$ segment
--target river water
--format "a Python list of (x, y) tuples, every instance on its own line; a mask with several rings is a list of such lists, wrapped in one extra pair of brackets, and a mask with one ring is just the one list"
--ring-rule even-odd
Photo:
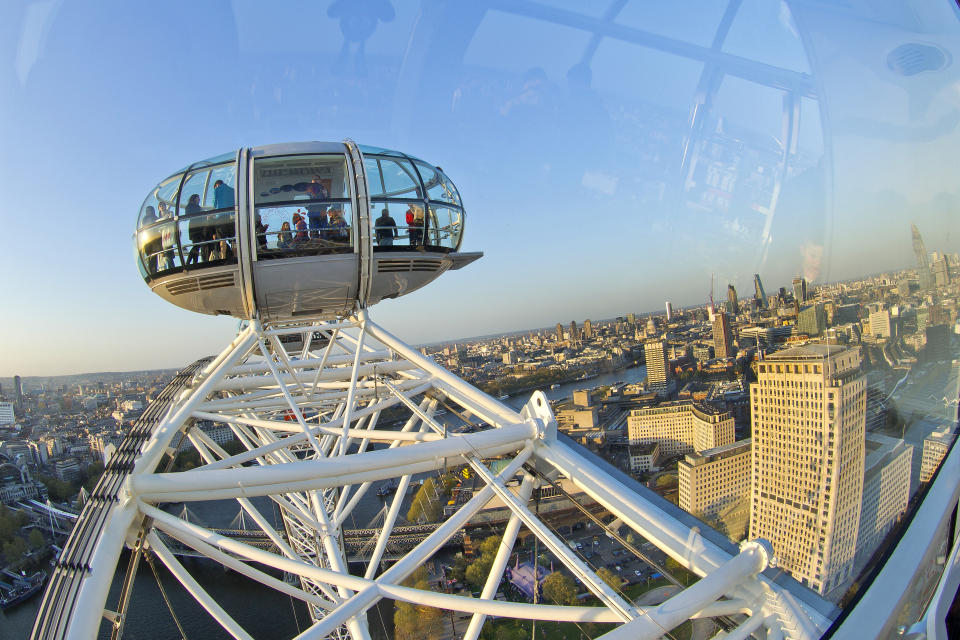
[[(182, 562), (202, 585), (240, 625), (254, 637), (267, 639), (293, 637), (310, 625), (306, 607), (289, 597), (278, 593), (209, 561), (183, 558)], [(162, 640), (178, 638), (179, 633), (149, 566), (142, 561), (135, 582), (124, 638), (131, 640)], [(156, 567), (173, 610), (186, 632), (187, 638), (229, 638), (226, 633), (169, 574), (163, 565), (156, 561)], [(25, 640), (30, 634), (43, 597), (37, 594), (32, 600), (11, 610), (0, 612), (0, 640)], [(556, 388), (543, 390), (550, 400), (568, 398), (575, 390), (613, 384), (620, 381), (630, 383), (642, 381), (646, 378), (645, 366), (604, 374), (588, 380), (559, 384)], [(227, 527), (238, 513), (236, 501), (190, 504), (190, 511), (208, 526)], [(386, 601), (368, 613), (371, 636), (376, 639), (386, 639), (392, 635), (392, 603)], [(384, 505), (384, 500), (376, 496), (372, 488), (358, 506), (348, 527), (365, 528)], [(113, 604), (117, 601), (127, 557), (124, 553), (108, 601)], [(506, 399), (504, 403), (518, 410), (528, 401), (532, 392), (528, 391)], [(271, 511), (269, 499), (256, 504), (268, 518)], [(98, 638), (109, 639), (109, 629), (105, 623)], [(179, 513), (179, 507), (173, 506), (167, 509)]]

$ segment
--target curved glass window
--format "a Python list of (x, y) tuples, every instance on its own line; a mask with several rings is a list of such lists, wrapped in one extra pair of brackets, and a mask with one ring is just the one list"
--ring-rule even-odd
[(423, 198), (419, 180), (410, 162), (406, 159), (378, 156), (365, 156), (365, 163), (369, 193), (371, 197), (398, 198), (412, 198), (419, 199)]
[(235, 162), (223, 165), (202, 167), (187, 174), (178, 198), (178, 229), (184, 265), (189, 268), (201, 265), (225, 264), (236, 261)]
[[(147, 278), (184, 267), (203, 266), (235, 262), (236, 222), (235, 204), (236, 174), (235, 153), (226, 153), (211, 160), (193, 164), (189, 171), (176, 174), (166, 179), (153, 189), (144, 201), (139, 214), (136, 245), (141, 270)], [(212, 164), (213, 160), (222, 161), (218, 164)]]
[(139, 258), (138, 262), (145, 278), (179, 267), (181, 263), (176, 237), (176, 226), (173, 215), (176, 205), (177, 190), (184, 176), (180, 173), (170, 177), (162, 182), (149, 193), (140, 210), (135, 244)]
[(455, 250), (459, 245), (462, 232), (462, 210), (452, 207), (430, 206), (427, 211), (427, 224), (425, 246), (430, 247), (438, 247), (448, 250)]
[(337, 154), (289, 156), (257, 159), (254, 164), (254, 181), (255, 229), (258, 259), (270, 259), (336, 253), (349, 253), (353, 251), (353, 217), (350, 182), (345, 156)]
[(452, 182), (439, 170), (425, 163), (417, 161), (416, 165), (424, 184), (427, 194), (427, 198), (432, 201), (438, 201), (460, 206), (461, 204), (458, 193)]

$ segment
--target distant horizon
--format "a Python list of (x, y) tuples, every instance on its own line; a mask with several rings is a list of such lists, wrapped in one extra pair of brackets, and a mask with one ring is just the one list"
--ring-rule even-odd
[[(22, 380), (51, 379), (87, 376), (126, 375), (137, 373), (149, 374), (157, 372), (178, 371), (188, 366), (192, 361), (176, 367), (162, 367), (143, 369), (91, 371), (59, 374), (25, 375), (19, 374), (0, 376), (0, 383), (4, 383), (8, 380), (12, 381), (15, 375), (20, 375)], [(428, 342), (413, 343), (409, 346), (416, 348), (440, 346), (464, 342), (488, 340), (506, 336), (517, 335), (540, 331), (549, 331), (554, 328), (556, 323), (511, 330), (502, 332), (461, 337)], [(590, 319), (592, 323), (602, 323), (612, 321), (619, 317), (626, 318), (631, 312), (638, 318), (644, 317), (666, 315), (665, 308), (657, 310), (631, 311), (604, 318), (585, 317), (579, 321), (573, 318), (559, 322), (565, 327), (574, 319), (581, 327), (584, 320)], [(888, 274), (894, 274), (906, 271), (914, 271), (917, 266), (876, 271), (866, 275), (827, 282), (814, 283), (815, 286), (832, 286), (849, 282), (876, 278)], [(676, 310), (684, 311), (706, 307), (709, 301), (698, 304), (675, 306)], [(714, 300), (714, 304), (722, 306), (726, 300), (725, 294), (722, 298)], [(741, 300), (751, 298), (753, 293), (745, 298), (738, 295)], [(779, 291), (779, 286), (770, 291)]]

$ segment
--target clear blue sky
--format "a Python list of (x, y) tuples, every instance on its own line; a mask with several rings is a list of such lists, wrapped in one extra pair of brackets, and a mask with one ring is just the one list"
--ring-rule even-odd
[[(814, 280), (832, 280), (914, 264), (908, 223), (916, 220), (931, 251), (958, 251), (960, 230), (955, 159), (960, 118), (956, 13), (948, 3), (919, 19), (905, 9), (870, 16), (756, 0), (743, 2), (717, 52), (709, 52), (726, 8), (722, 2), (529, 3), (492, 9), (482, 2), (294, 1), (268, 4), (251, 0), (147, 3), (112, 0), (93, 3), (9, 0), (0, 5), (0, 211), (0, 375), (38, 375), (180, 366), (223, 348), (237, 322), (183, 312), (150, 293), (134, 267), (131, 237), (139, 205), (154, 183), (193, 161), (245, 146), (284, 141), (344, 139), (406, 151), (442, 166), (458, 186), (468, 211), (464, 250), (483, 250), (486, 258), (411, 295), (375, 306), (372, 317), (412, 343), (426, 342), (613, 315), (703, 302), (716, 272), (718, 297), (732, 281), (743, 297), (752, 294), (752, 274), (759, 269), (769, 292), (803, 271)], [(930, 68), (909, 76), (899, 72), (890, 51), (913, 42), (925, 43)], [(799, 94), (797, 145), (783, 169), (785, 86)], [(695, 127), (690, 120), (698, 94), (708, 98)]]

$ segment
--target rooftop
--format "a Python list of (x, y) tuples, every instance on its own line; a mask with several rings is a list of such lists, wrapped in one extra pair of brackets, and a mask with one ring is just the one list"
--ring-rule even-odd
[(835, 356), (847, 350), (847, 348), (838, 345), (816, 344), (807, 344), (800, 346), (792, 347), (766, 356), (766, 359), (787, 359), (810, 358), (821, 359), (825, 357), (830, 357)]

